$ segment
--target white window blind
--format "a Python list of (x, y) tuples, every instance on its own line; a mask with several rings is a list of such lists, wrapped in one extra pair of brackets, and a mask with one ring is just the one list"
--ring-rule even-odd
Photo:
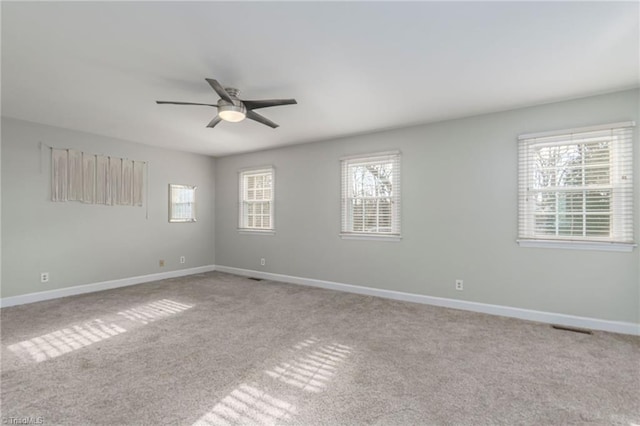
[(564, 131), (521, 136), (519, 143), (519, 240), (553, 240), (587, 242), (633, 243), (633, 197), (632, 154), (633, 122)]
[(400, 152), (372, 154), (364, 157), (342, 159), (342, 218), (341, 235), (345, 236), (354, 235), (367, 235), (400, 236)]
[(192, 185), (169, 184), (169, 198), (170, 202), (169, 209), (169, 222), (196, 222), (196, 191), (197, 187)]
[(239, 214), (239, 228), (243, 230), (264, 230), (268, 231), (274, 229), (273, 211), (274, 205), (274, 170), (272, 167), (241, 171), (239, 176), (240, 188), (239, 201), (240, 199)]

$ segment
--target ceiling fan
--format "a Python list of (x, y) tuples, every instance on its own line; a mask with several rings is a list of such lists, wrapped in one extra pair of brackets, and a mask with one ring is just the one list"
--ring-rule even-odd
[(239, 90), (234, 88), (223, 87), (216, 79), (205, 79), (220, 97), (217, 104), (209, 104), (185, 102), (163, 101), (156, 101), (157, 104), (193, 105), (208, 106), (218, 108), (218, 113), (206, 127), (212, 128), (222, 121), (238, 122), (248, 118), (276, 129), (279, 125), (254, 111), (256, 109), (282, 105), (297, 104), (295, 99), (250, 100), (243, 100), (238, 98)]

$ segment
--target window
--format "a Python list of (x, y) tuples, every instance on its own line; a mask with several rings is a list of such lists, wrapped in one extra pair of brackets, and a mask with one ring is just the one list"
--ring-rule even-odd
[(273, 211), (274, 189), (274, 171), (272, 167), (248, 170), (240, 172), (240, 191), (239, 198), (240, 202), (239, 213), (239, 227), (241, 230), (264, 231), (274, 231)]
[(169, 184), (169, 222), (196, 222), (195, 211), (195, 194), (196, 186)]
[(341, 236), (346, 237), (400, 237), (400, 152), (395, 152), (374, 154), (364, 157), (342, 159), (342, 217)]
[[(620, 123), (611, 125), (519, 136), (519, 244), (526, 245), (533, 240), (542, 240), (571, 243), (579, 248), (589, 248), (589, 243), (621, 243), (620, 249), (632, 250), (633, 244), (633, 208), (632, 145), (633, 123)], [(605, 248), (603, 244), (591, 244), (596, 248)]]

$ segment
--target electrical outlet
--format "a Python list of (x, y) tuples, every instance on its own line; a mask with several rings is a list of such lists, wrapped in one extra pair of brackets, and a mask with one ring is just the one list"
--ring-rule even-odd
[(266, 265), (266, 261), (265, 258), (261, 258), (260, 261), (261, 266), (265, 266)]
[(48, 272), (44, 272), (42, 273), (40, 278), (42, 283), (48, 282), (49, 280), (49, 274)]
[(164, 267), (165, 265), (165, 261), (163, 260), (159, 260), (159, 265), (160, 267)]
[(183, 264), (187, 261), (186, 260), (185, 256), (181, 256), (180, 259), (180, 263)]
[(463, 290), (463, 280), (459, 279), (458, 278), (455, 282), (455, 286), (456, 290), (461, 291)]

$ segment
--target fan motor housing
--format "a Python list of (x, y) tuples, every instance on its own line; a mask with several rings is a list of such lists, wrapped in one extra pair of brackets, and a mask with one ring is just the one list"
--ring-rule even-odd
[(225, 89), (234, 102), (230, 103), (221, 98), (217, 103), (218, 107), (218, 113), (221, 118), (226, 121), (234, 122), (238, 122), (243, 120), (246, 116), (246, 108), (244, 104), (237, 97), (239, 93), (239, 90), (232, 88), (225, 88)]

